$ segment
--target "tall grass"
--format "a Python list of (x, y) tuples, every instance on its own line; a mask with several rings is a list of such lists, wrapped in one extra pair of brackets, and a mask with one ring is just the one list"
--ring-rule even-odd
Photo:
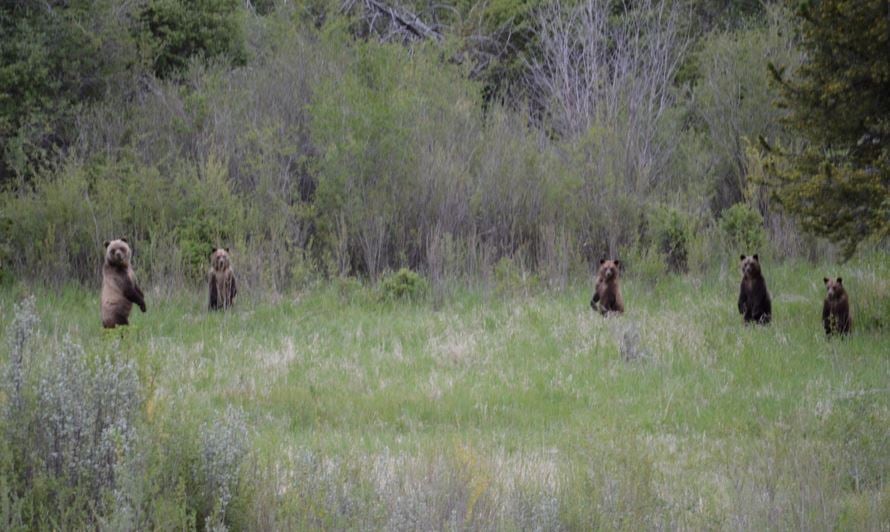
[[(133, 326), (107, 334), (99, 328), (95, 293), (72, 286), (60, 292), (22, 287), (0, 291), (0, 316), (28, 325), (23, 413), (3, 418), (4, 449), (0, 463), (0, 523), (12, 526), (89, 526), (100, 522), (117, 529), (230, 527), (235, 529), (376, 528), (568, 529), (715, 528), (881, 529), (888, 522), (890, 453), (887, 341), (888, 263), (881, 254), (860, 256), (841, 271), (851, 295), (858, 326), (849, 339), (826, 339), (819, 323), (824, 267), (795, 262), (763, 265), (774, 298), (775, 320), (769, 327), (745, 327), (733, 306), (738, 277), (734, 270), (648, 279), (629, 269), (624, 278), (625, 316), (604, 319), (587, 306), (592, 287), (573, 276), (561, 291), (505, 275), (499, 285), (457, 288), (438, 299), (433, 290), (418, 298), (384, 297), (383, 285), (323, 284), (278, 299), (247, 291), (232, 312), (206, 314), (202, 293), (186, 291), (172, 297), (156, 296), (148, 314), (134, 316)], [(54, 411), (41, 397), (55, 378), (81, 383), (70, 403), (114, 423), (113, 456), (101, 455), (104, 439), (77, 440), (100, 454), (64, 454), (71, 457), (106, 456), (109, 468), (54, 469), (41, 445), (70, 432), (45, 432)], [(36, 292), (34, 311), (13, 308), (22, 289)], [(16, 325), (3, 333), (13, 364), (17, 333)], [(7, 380), (1, 398), (6, 413), (13, 394)]]

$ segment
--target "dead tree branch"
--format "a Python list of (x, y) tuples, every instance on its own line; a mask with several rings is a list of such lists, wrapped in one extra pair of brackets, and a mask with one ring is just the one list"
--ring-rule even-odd
[(385, 16), (393, 23), (417, 38), (434, 40), (438, 41), (442, 40), (442, 35), (422, 20), (416, 14), (390, 6), (378, 0), (363, 0), (364, 5), (369, 10)]

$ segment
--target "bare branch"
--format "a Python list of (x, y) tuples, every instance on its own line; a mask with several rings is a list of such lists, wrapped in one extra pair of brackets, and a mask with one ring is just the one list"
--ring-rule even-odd
[(415, 14), (407, 11), (397, 9), (378, 0), (363, 0), (366, 7), (373, 11), (386, 16), (394, 23), (416, 37), (424, 39), (431, 39), (437, 41), (442, 40), (442, 35), (424, 22)]

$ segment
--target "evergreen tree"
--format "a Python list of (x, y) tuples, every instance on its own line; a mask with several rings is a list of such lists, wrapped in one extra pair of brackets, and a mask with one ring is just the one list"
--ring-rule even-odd
[(767, 160), (767, 168), (776, 196), (789, 211), (799, 216), (805, 228), (842, 244), (848, 257), (866, 238), (883, 238), (890, 234), (890, 83), (890, 0), (809, 0), (798, 5), (797, 16), (800, 22), (800, 41), (807, 54), (804, 64), (791, 76), (786, 76), (781, 68), (770, 65), (770, 69), (782, 92), (781, 106), (789, 110), (786, 122), (803, 140), (799, 150), (775, 150)]

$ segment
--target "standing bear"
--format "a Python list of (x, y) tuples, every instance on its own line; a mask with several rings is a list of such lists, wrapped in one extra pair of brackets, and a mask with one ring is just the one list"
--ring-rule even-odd
[(843, 285), (841, 276), (835, 280), (825, 277), (823, 279), (827, 289), (826, 299), (824, 300), (822, 316), (823, 325), (828, 336), (836, 333), (843, 334), (849, 334), (852, 328), (852, 320), (848, 297)]
[(234, 272), (231, 266), (231, 262), (229, 252), (229, 248), (214, 248), (210, 256), (211, 264), (211, 268), (208, 274), (209, 280), (209, 310), (224, 310), (233, 305), (237, 292), (236, 282)]
[(600, 312), (604, 316), (610, 313), (624, 313), (624, 305), (620, 287), (620, 261), (616, 260), (609, 260), (601, 259), (596, 282), (595, 292), (590, 304), (593, 309)]
[(105, 259), (102, 271), (101, 308), (101, 320), (104, 328), (113, 328), (119, 325), (128, 325), (128, 319), (133, 303), (139, 306), (142, 312), (146, 312), (146, 306), (143, 293), (136, 281), (134, 273), (130, 263), (131, 259), (131, 251), (128, 242), (124, 237), (116, 240), (105, 242)]
[(769, 324), (772, 316), (771, 299), (760, 266), (758, 254), (752, 256), (741, 255), (741, 268), (743, 276), (741, 283), (738, 305), (739, 313), (743, 315), (746, 324), (753, 322), (757, 324)]

